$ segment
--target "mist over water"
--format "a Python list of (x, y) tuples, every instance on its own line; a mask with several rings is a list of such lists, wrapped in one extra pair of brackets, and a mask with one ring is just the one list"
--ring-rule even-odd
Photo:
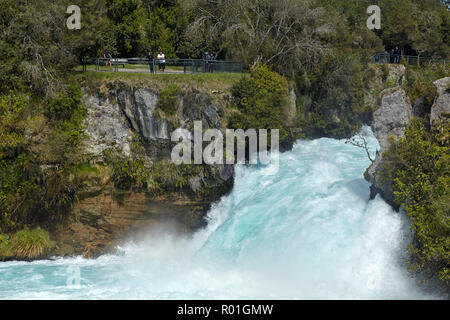
[[(410, 239), (409, 225), (403, 215), (395, 212), (379, 197), (369, 202), (369, 185), (361, 176), (370, 163), (364, 150), (337, 140), (323, 138), (311, 141), (298, 141), (291, 152), (280, 154), (279, 170), (275, 166), (259, 167), (237, 167), (235, 185), (231, 193), (213, 206), (208, 215), (207, 227), (190, 236), (179, 236), (169, 227), (150, 231), (139, 241), (124, 244), (117, 255), (105, 255), (93, 261), (79, 258), (61, 258), (50, 261), (0, 263), (0, 299), (7, 299), (262, 299), (408, 299), (435, 298), (422, 294), (406, 270), (405, 251)], [(80, 285), (68, 287), (66, 283), (72, 269), (79, 268), (81, 280)], [(369, 128), (364, 128), (373, 155), (378, 145)]]

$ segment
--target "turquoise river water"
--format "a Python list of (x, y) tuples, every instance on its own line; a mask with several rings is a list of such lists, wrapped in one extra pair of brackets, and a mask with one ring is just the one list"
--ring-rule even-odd
[[(0, 299), (274, 299), (424, 299), (437, 297), (424, 295), (406, 270), (405, 251), (410, 239), (409, 225), (403, 214), (394, 212), (380, 197), (369, 202), (369, 184), (363, 180), (363, 173), (370, 163), (364, 150), (337, 140), (323, 138), (310, 141), (298, 141), (292, 151), (280, 154), (278, 170), (275, 164), (264, 167), (237, 167), (235, 185), (231, 193), (215, 204), (208, 214), (208, 226), (190, 236), (179, 236), (168, 227), (150, 231), (138, 241), (124, 241), (117, 254), (102, 256), (94, 261), (79, 257), (30, 262), (0, 262)], [(363, 128), (373, 154), (378, 145), (369, 128)]]

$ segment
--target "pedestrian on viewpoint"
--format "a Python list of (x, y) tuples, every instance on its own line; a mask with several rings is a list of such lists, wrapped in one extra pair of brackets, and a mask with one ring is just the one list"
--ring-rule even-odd
[(395, 58), (394, 49), (391, 49), (389, 53), (390, 53), (390, 58), (389, 62), (392, 64), (393, 63), (395, 63)]
[(113, 57), (112, 56), (107, 49), (104, 53), (104, 59), (106, 59), (105, 63), (105, 67), (106, 66), (111, 68), (112, 66), (112, 61)]
[(203, 55), (203, 59), (204, 67), (203, 69), (205, 73), (208, 72), (209, 72), (209, 64), (210, 56), (209, 52), (205, 52)]
[(149, 64), (149, 68), (151, 73), (153, 74), (154, 72), (154, 57), (152, 53), (151, 54), (150, 50), (146, 50), (148, 51), (146, 58)]
[(214, 53), (211, 53), (210, 56), (210, 71), (208, 71), (212, 73), (214, 72), (214, 68), (215, 58)]
[(161, 50), (160, 52), (157, 56), (158, 61), (159, 65), (159, 71), (164, 72), (165, 70), (165, 56), (163, 52)]
[(394, 51), (395, 63), (398, 63), (396, 64), (400, 63), (400, 60), (401, 52), (398, 47), (399, 46), (396, 46)]

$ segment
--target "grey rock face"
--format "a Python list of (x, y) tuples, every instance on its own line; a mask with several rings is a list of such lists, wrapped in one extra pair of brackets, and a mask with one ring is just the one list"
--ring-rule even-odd
[(234, 171), (235, 173), (234, 166), (235, 165), (222, 165), (220, 166), (219, 167), (219, 175), (221, 180), (224, 181), (228, 181), (234, 177)]
[(432, 129), (438, 129), (439, 126), (448, 122), (450, 118), (450, 93), (448, 90), (450, 87), (450, 77), (446, 77), (438, 80), (434, 82), (438, 92), (438, 97), (433, 105), (431, 109), (430, 118), (430, 124)]
[(146, 140), (163, 139), (169, 139), (170, 137), (168, 131), (168, 124), (166, 120), (162, 119), (157, 119), (154, 114), (154, 111), (157, 105), (158, 98), (157, 94), (147, 89), (138, 89), (133, 93), (126, 91), (120, 91), (117, 96), (119, 105), (129, 120), (134, 130), (140, 133)]
[(389, 74), (387, 78), (387, 81), (391, 81), (392, 82), (396, 84), (394, 85), (401, 85), (403, 81), (403, 80), (406, 70), (405, 66), (401, 64), (390, 64), (392, 65), (388, 65), (389, 70)]
[(430, 113), (430, 108), (425, 106), (424, 100), (421, 96), (420, 98), (416, 99), (413, 104), (413, 115), (416, 117), (424, 118), (428, 114)]
[(297, 97), (294, 89), (292, 87), (290, 90), (290, 101), (289, 116), (293, 119), (296, 117), (297, 109), (296, 105)]
[(96, 95), (94, 96), (84, 96), (85, 102), (88, 107), (88, 113), (84, 123), (86, 127), (85, 132), (89, 138), (85, 142), (86, 152), (95, 158), (101, 159), (103, 151), (108, 148), (114, 147), (118, 147), (125, 155), (129, 156), (130, 152), (130, 143), (133, 136), (127, 123), (117, 105), (111, 103), (109, 99), (105, 100)]
[(214, 128), (219, 128), (220, 126), (220, 122), (217, 108), (213, 105), (208, 103), (204, 109), (204, 115), (209, 125)]
[(189, 184), (191, 189), (194, 193), (197, 192), (201, 189), (201, 183), (202, 185), (201, 178), (202, 177), (197, 176), (189, 179)]
[(191, 123), (194, 121), (202, 121), (203, 128), (220, 128), (220, 119), (217, 107), (212, 103), (211, 98), (208, 94), (194, 90), (186, 92), (182, 95), (180, 106), (181, 106), (183, 122), (185, 124)]
[(382, 103), (380, 108), (374, 112), (374, 118), (372, 126), (373, 131), (380, 144), (381, 150), (383, 152), (389, 147), (388, 136), (403, 136), (405, 129), (409, 123), (412, 115), (412, 108), (408, 98), (403, 90), (399, 90), (391, 94), (387, 95), (382, 98)]
[(372, 197), (379, 192), (388, 203), (393, 204), (393, 195), (390, 189), (390, 185), (385, 183), (383, 184), (376, 179), (382, 163), (382, 155), (389, 147), (389, 142), (388, 137), (395, 137), (393, 138), (403, 137), (406, 128), (410, 122), (412, 115), (412, 107), (403, 89), (401, 89), (391, 94), (388, 94), (383, 97), (381, 106), (374, 114), (372, 129), (380, 145), (380, 149), (376, 156), (374, 163), (369, 167), (367, 172), (370, 182), (372, 182)]

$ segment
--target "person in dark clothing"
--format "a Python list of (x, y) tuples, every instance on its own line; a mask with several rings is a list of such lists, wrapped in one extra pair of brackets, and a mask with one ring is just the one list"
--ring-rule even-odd
[(210, 69), (209, 72), (213, 73), (214, 71), (214, 67), (215, 57), (213, 53), (210, 54), (209, 69)]
[(389, 61), (391, 64), (396, 62), (395, 61), (394, 49), (391, 49), (389, 53), (390, 58)]
[(152, 53), (151, 53), (149, 49), (146, 57), (146, 58), (149, 64), (149, 68), (151, 73), (154, 73), (154, 57)]
[(395, 59), (395, 63), (398, 63), (396, 64), (400, 63), (400, 55), (401, 53), (398, 47), (395, 47), (394, 54)]
[(205, 52), (203, 55), (204, 65), (204, 72), (209, 72), (209, 64), (210, 56), (209, 52)]

